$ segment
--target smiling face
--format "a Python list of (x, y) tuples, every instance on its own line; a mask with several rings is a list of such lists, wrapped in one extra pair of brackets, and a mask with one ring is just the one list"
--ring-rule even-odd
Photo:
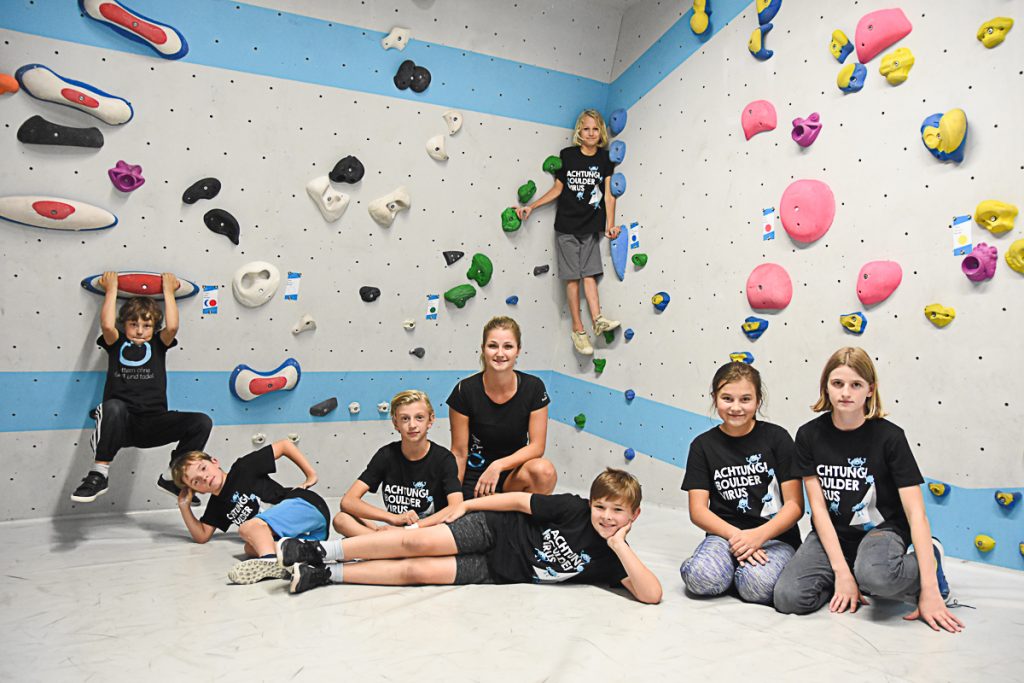
[(428, 431), (434, 421), (434, 414), (424, 401), (415, 401), (396, 408), (392, 414), (392, 421), (395, 428), (401, 436), (403, 443), (408, 444), (420, 444), (426, 439)]
[(512, 370), (520, 351), (514, 331), (504, 328), (495, 328), (488, 333), (482, 348), (482, 355), (485, 371), (499, 372)]
[(579, 137), (581, 142), (581, 146), (589, 150), (596, 149), (600, 142), (601, 138), (601, 129), (599, 124), (596, 119), (590, 116), (584, 116), (579, 127)]
[(150, 320), (139, 318), (132, 320), (128, 320), (124, 322), (125, 337), (134, 344), (140, 345), (151, 340), (154, 332), (154, 322)]
[(724, 384), (718, 388), (715, 398), (715, 406), (719, 416), (723, 422), (719, 429), (731, 436), (742, 436), (747, 434), (754, 428), (756, 412), (759, 406), (756, 389), (753, 383), (744, 377), (735, 381)]
[(218, 459), (214, 458), (210, 460), (203, 459), (188, 463), (184, 469), (182, 479), (186, 486), (197, 493), (216, 493), (222, 488), (226, 473), (220, 468)]
[(827, 389), (829, 400), (831, 404), (834, 418), (848, 424), (858, 424), (864, 421), (866, 412), (865, 407), (866, 402), (873, 392), (873, 386), (849, 366), (841, 365), (831, 371), (828, 376)]
[(629, 505), (617, 499), (605, 498), (597, 498), (591, 501), (591, 524), (602, 538), (607, 539), (611, 537), (623, 527), (633, 522), (639, 515), (640, 509), (633, 510)]

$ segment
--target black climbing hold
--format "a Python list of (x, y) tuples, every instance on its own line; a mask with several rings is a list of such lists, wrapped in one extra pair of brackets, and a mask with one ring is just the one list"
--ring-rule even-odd
[(37, 115), (26, 120), (17, 131), (17, 138), (21, 143), (31, 144), (54, 145), (93, 148), (101, 148), (104, 143), (104, 138), (100, 130), (94, 127), (82, 128), (69, 127), (53, 123)]
[(550, 265), (541, 265), (535, 267), (533, 272), (535, 276), (540, 275), (547, 273), (550, 269)]
[(354, 156), (349, 155), (338, 161), (329, 175), (330, 180), (336, 182), (343, 182), (351, 184), (359, 182), (365, 173), (364, 167), (360, 160)]
[(405, 60), (400, 65), (393, 79), (395, 84), (400, 90), (404, 90), (408, 88), (412, 85), (414, 71), (416, 67), (415, 63), (411, 60)]
[(184, 191), (182, 197), (182, 201), (187, 204), (193, 204), (200, 199), (211, 199), (217, 196), (221, 189), (221, 184), (219, 180), (211, 177), (202, 179), (196, 182)]
[(443, 254), (447, 264), (449, 266), (453, 264), (459, 260), (464, 256), (464, 252), (460, 251), (444, 251)]
[(204, 221), (208, 229), (215, 233), (223, 235), (229, 238), (231, 242), (238, 246), (240, 230), (237, 220), (228, 212), (222, 209), (213, 209), (204, 214)]
[(430, 84), (431, 80), (431, 73), (424, 67), (420, 66), (416, 66), (413, 71), (412, 76), (412, 81), (409, 87), (415, 92), (420, 93), (426, 90)]
[(410, 354), (422, 359), (425, 355), (425, 349), (422, 347), (417, 347), (409, 351)]
[(336, 409), (338, 406), (338, 401), (335, 396), (314, 405), (309, 408), (310, 415), (320, 417), (324, 416)]
[(368, 286), (364, 286), (359, 288), (359, 295), (364, 302), (374, 302), (381, 294), (379, 288)]

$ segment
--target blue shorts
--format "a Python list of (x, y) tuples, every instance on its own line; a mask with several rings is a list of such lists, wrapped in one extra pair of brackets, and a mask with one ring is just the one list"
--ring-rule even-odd
[(274, 534), (275, 540), (284, 537), (291, 537), (318, 540), (322, 541), (328, 539), (328, 523), (321, 512), (313, 505), (307, 501), (300, 498), (288, 498), (255, 516), (268, 524)]

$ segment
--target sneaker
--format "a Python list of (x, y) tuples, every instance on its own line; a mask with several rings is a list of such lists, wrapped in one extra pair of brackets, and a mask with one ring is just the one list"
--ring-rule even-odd
[(330, 569), (324, 566), (316, 566), (309, 564), (301, 563), (295, 565), (292, 570), (292, 577), (290, 588), (290, 593), (300, 593), (313, 588), (330, 584), (331, 582), (331, 573)]
[(583, 355), (593, 355), (594, 351), (593, 347), (591, 344), (589, 337), (585, 331), (581, 332), (574, 332), (572, 334), (572, 341), (577, 352)]
[[(159, 489), (168, 493), (177, 498), (180, 493), (180, 488), (171, 480), (165, 479), (161, 473), (156, 484)], [(194, 507), (199, 506), (200, 502), (197, 496), (193, 493), (190, 505)]]
[(620, 321), (610, 320), (604, 317), (601, 313), (594, 321), (594, 327), (595, 335), (600, 335), (613, 330), (620, 326)]
[(107, 492), (108, 486), (108, 478), (99, 472), (93, 471), (89, 471), (82, 481), (82, 482), (71, 495), (71, 500), (75, 502), (87, 503), (92, 502), (97, 498)]
[(940, 595), (948, 605), (950, 601), (950, 588), (943, 569), (944, 549), (940, 541), (933, 537), (932, 540), (933, 548), (936, 564), (936, 570), (938, 586)]
[(290, 578), (290, 573), (278, 564), (275, 559), (257, 558), (243, 561), (236, 564), (228, 573), (228, 578), (232, 583), (246, 585), (256, 583), (268, 578), (285, 579)]
[(277, 562), (280, 567), (289, 567), (302, 563), (317, 567), (323, 567), (325, 563), (326, 551), (318, 541), (306, 541), (294, 538), (284, 538), (276, 543), (277, 553)]

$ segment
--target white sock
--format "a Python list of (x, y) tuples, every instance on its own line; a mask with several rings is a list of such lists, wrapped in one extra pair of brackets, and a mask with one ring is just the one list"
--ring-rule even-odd
[(344, 558), (344, 554), (341, 540), (335, 540), (333, 541), (321, 541), (320, 543), (326, 554), (324, 559), (328, 562), (341, 562)]
[(109, 478), (110, 462), (106, 463), (94, 462), (93, 466), (92, 466), (90, 471), (94, 471), (100, 473), (105, 477)]
[(331, 573), (330, 579), (332, 583), (343, 583), (343, 576), (344, 564), (338, 563), (329, 565), (330, 575)]

